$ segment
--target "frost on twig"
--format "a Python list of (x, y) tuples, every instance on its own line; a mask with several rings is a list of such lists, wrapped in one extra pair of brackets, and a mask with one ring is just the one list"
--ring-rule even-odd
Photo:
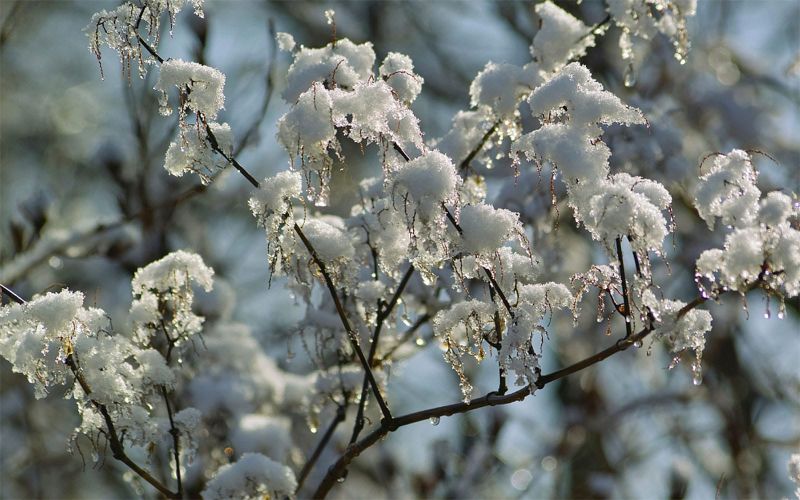
[(595, 42), (591, 28), (549, 0), (535, 6), (535, 11), (541, 21), (540, 28), (536, 35), (530, 48), (531, 54), (542, 70), (549, 73), (557, 71), (567, 62), (575, 59), (585, 54), (587, 48), (594, 46)]
[(653, 319), (652, 325), (654, 338), (665, 341), (674, 358), (670, 365), (672, 369), (680, 360), (681, 354), (688, 349), (694, 351), (695, 357), (691, 366), (694, 384), (699, 385), (702, 380), (702, 355), (705, 345), (705, 333), (711, 330), (712, 317), (708, 311), (694, 309), (679, 315), (686, 303), (674, 300), (658, 300), (652, 290), (646, 290), (642, 293), (641, 301)]
[(50, 387), (64, 383), (67, 379), (68, 370), (63, 361), (73, 351), (75, 342), (81, 337), (91, 335), (106, 326), (104, 312), (98, 309), (83, 309), (83, 294), (66, 290), (57, 293), (49, 293), (36, 297), (24, 304), (11, 304), (0, 308), (0, 354), (10, 362), (14, 371), (23, 374), (34, 386), (37, 399), (45, 397)]
[(204, 264), (198, 255), (183, 251), (177, 251), (137, 271), (132, 281), (134, 299), (130, 311), (131, 322), (134, 326), (134, 340), (142, 345), (147, 345), (154, 336), (162, 334), (166, 336), (168, 341), (179, 346), (192, 336), (201, 331), (203, 319), (192, 311), (194, 295), (192, 288), (193, 282), (208, 292), (212, 287), (213, 270)]
[[(161, 26), (161, 18), (164, 13), (168, 15), (170, 27), (174, 26), (177, 14), (187, 3), (191, 3), (196, 16), (203, 18), (203, 0), (143, 0), (138, 4), (131, 2), (125, 2), (112, 11), (102, 10), (94, 14), (84, 31), (89, 39), (89, 50), (96, 56), (102, 72), (101, 50), (104, 45), (117, 52), (123, 67), (130, 75), (132, 63), (137, 64), (140, 77), (146, 74), (146, 65), (157, 62), (155, 56), (148, 51), (157, 48), (160, 40)], [(142, 23), (147, 27), (143, 32), (139, 30)], [(142, 44), (150, 46), (143, 51)]]
[[(176, 443), (178, 434), (184, 436), (180, 453), (191, 455), (196, 444), (191, 438), (201, 420), (198, 410), (185, 408), (167, 419), (154, 411), (163, 404), (162, 397), (176, 384), (176, 371), (170, 364), (170, 352), (188, 336), (198, 332), (203, 320), (191, 312), (192, 296), (190, 280), (210, 290), (213, 271), (205, 266), (198, 255), (177, 252), (140, 270), (132, 282), (135, 298), (131, 308), (131, 321), (135, 330), (132, 336), (115, 332), (104, 310), (83, 307), (83, 294), (66, 290), (37, 297), (24, 304), (14, 304), (0, 308), (0, 354), (10, 362), (14, 370), (24, 374), (35, 385), (37, 397), (44, 397), (51, 386), (74, 380), (73, 389), (66, 394), (76, 400), (82, 421), (73, 435), (73, 439), (80, 433), (88, 436), (97, 449), (103, 440), (110, 441), (115, 458), (122, 460), (148, 481), (157, 484), (148, 473), (134, 464), (123, 452), (125, 445), (144, 447), (151, 454), (157, 443), (166, 440), (170, 434)], [(169, 347), (165, 356), (153, 338), (157, 332), (165, 335)]]
[[(701, 217), (713, 228), (718, 217), (730, 232), (726, 234), (723, 248), (705, 250), (697, 260), (696, 279), (704, 294), (715, 294), (719, 291), (730, 289), (745, 293), (757, 280), (765, 291), (786, 298), (797, 296), (800, 291), (800, 231), (795, 227), (800, 214), (800, 203), (785, 193), (774, 191), (762, 197), (761, 192), (756, 185), (757, 175), (748, 153), (740, 150), (734, 150), (726, 155), (715, 155), (710, 167), (705, 169), (695, 190), (695, 205)], [(778, 314), (783, 315), (783, 304)]]
[[(228, 164), (227, 160), (216, 153), (212, 147), (206, 129), (195, 131), (182, 131), (177, 139), (170, 144), (165, 157), (164, 168), (173, 176), (181, 177), (188, 172), (196, 173), (204, 184), (208, 184), (213, 174), (225, 168)], [(210, 122), (208, 125), (218, 148), (228, 156), (232, 155), (233, 139), (230, 127), (227, 123)]]
[(661, 251), (663, 240), (670, 228), (663, 214), (671, 202), (671, 197), (665, 188), (655, 181), (620, 173), (609, 176), (610, 149), (600, 138), (602, 131), (601, 125), (616, 123), (629, 125), (644, 123), (644, 118), (639, 110), (628, 106), (593, 79), (587, 68), (577, 63), (572, 63), (563, 68), (558, 74), (535, 90), (528, 99), (531, 109), (543, 122), (542, 127), (521, 137), (512, 146), (513, 150), (523, 152), (527, 158), (541, 162), (549, 162), (561, 172), (577, 222), (583, 223), (595, 239), (602, 242), (609, 251), (617, 237), (629, 236), (634, 250), (643, 254), (649, 251)]
[(327, 204), (331, 170), (335, 159), (342, 160), (337, 131), (357, 143), (377, 143), (389, 150), (391, 144), (423, 150), (424, 146), (417, 119), (408, 107), (420, 92), (423, 80), (413, 72), (413, 64), (408, 56), (390, 52), (376, 74), (374, 73), (375, 55), (370, 43), (356, 44), (345, 38), (316, 49), (302, 47), (293, 53), (293, 62), (287, 74), (287, 87), (282, 96), (293, 107), (278, 121), (278, 139), (289, 154), (294, 164), (303, 170), (307, 183), (307, 193), (310, 200), (321, 207)]
[(481, 360), (485, 354), (482, 346), (484, 333), (484, 328), (489, 328), (493, 321), (496, 305), (475, 299), (455, 304), (447, 310), (439, 312), (434, 318), (433, 323), (434, 331), (442, 343), (445, 359), (455, 371), (459, 378), (464, 401), (468, 402), (471, 398), (473, 388), (463, 369), (462, 356), (467, 353)]
[(167, 116), (173, 112), (169, 105), (168, 93), (173, 87), (178, 89), (181, 96), (179, 110), (180, 121), (184, 122), (186, 110), (202, 115), (203, 120), (215, 120), (218, 113), (224, 106), (224, 92), (225, 76), (218, 69), (192, 62), (186, 62), (179, 59), (171, 59), (164, 62), (160, 68), (159, 78), (154, 88), (160, 93), (159, 101), (161, 114)]

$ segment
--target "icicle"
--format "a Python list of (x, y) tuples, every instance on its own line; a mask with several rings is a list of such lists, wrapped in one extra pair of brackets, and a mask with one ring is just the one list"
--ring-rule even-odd
[(624, 85), (629, 88), (635, 85), (637, 80), (636, 71), (632, 63), (629, 63), (626, 68), (624, 72)]

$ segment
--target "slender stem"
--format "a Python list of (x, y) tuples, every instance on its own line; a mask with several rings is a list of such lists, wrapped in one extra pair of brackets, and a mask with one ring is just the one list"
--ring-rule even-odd
[(151, 46), (137, 33), (137, 37), (140, 44), (161, 64), (165, 61), (155, 50), (152, 46)]
[[(364, 369), (385, 419), (391, 420), (392, 416), (382, 396), (367, 359), (360, 348), (357, 335), (352, 328), (339, 298), (335, 287), (326, 267), (319, 257), (316, 251), (299, 226), (295, 222), (294, 230), (298, 235), (314, 261), (318, 266), (333, 300), (342, 323), (348, 335), (349, 340)], [(228, 155), (221, 150), (213, 133), (206, 123), (206, 128), (211, 148), (220, 154), (240, 172), (254, 187), (258, 188), (260, 185), (251, 174), (232, 157)]]
[(181, 495), (170, 490), (147, 471), (139, 466), (128, 457), (124, 450), (124, 446), (118, 435), (112, 419), (108, 411), (106, 406), (89, 397), (91, 393), (91, 389), (79, 369), (75, 361), (73, 354), (69, 354), (66, 358), (65, 363), (69, 367), (78, 383), (86, 396), (102, 415), (107, 428), (107, 433), (106, 433), (113, 457), (126, 465), (144, 480), (149, 483), (165, 496), (172, 499), (180, 499)]
[[(410, 279), (414, 271), (414, 266), (411, 264), (401, 280), (400, 284), (385, 308), (379, 311), (368, 356), (368, 361), (371, 367), (377, 351), (378, 342), (382, 327), (385, 321), (391, 313)], [(352, 435), (350, 440), (350, 444), (354, 443), (363, 428), (364, 422), (363, 416), (365, 408), (368, 389), (368, 379), (365, 371), (365, 375), (362, 384), (362, 389)]]
[(15, 302), (19, 304), (24, 304), (25, 300), (23, 299), (9, 288), (4, 285), (0, 284), (0, 295), (5, 295)]
[(213, 150), (219, 154), (239, 171), (252, 186), (257, 188), (261, 186), (258, 181), (233, 157), (225, 153), (220, 147), (215, 136), (211, 130), (209, 125), (206, 122), (205, 126), (209, 142)]
[(482, 268), (489, 279), (491, 284), (493, 288), (497, 293), (506, 309), (511, 317), (511, 318), (515, 318), (515, 314), (508, 300), (505, 295), (500, 288), (493, 275), (486, 267)]
[[(183, 497), (183, 490), (180, 463), (179, 431), (176, 426), (174, 421), (172, 408), (168, 396), (166, 386), (161, 385), (160, 390), (165, 403), (167, 413), (170, 424), (170, 428), (169, 432), (172, 437), (173, 443), (173, 454), (176, 470), (176, 476), (179, 496)], [(167, 351), (165, 357), (168, 366), (171, 361), (171, 355), (176, 344), (175, 340), (171, 338), (167, 330), (163, 317), (160, 321), (162, 330), (167, 342)], [(164, 305), (162, 301), (160, 306), (162, 309)]]
[[(124, 445), (120, 439), (106, 406), (91, 398), (91, 388), (78, 367), (73, 353), (69, 353), (64, 362), (70, 369), (85, 395), (101, 414), (107, 427), (106, 435), (114, 458), (122, 462), (169, 499), (181, 499), (181, 492), (175, 493), (170, 490), (147, 471), (139, 466), (128, 457), (124, 450)], [(0, 284), (0, 295), (4, 294), (19, 304), (26, 304), (25, 300), (6, 286)]]
[(488, 129), (479, 142), (462, 161), (459, 165), (459, 169), (463, 170), (467, 168), (471, 162), (483, 148), (487, 141), (497, 129), (501, 122), (498, 120)]
[[(640, 262), (639, 257), (636, 251), (632, 249), (632, 253), (636, 271), (637, 276), (643, 276), (643, 275)], [(632, 245), (633, 241), (632, 238), (628, 235), (628, 240)]]
[(330, 440), (336, 428), (346, 417), (346, 406), (342, 405), (338, 406), (336, 414), (324, 434), (322, 438), (307, 461), (304, 465), (297, 479), (297, 486), (295, 492), (296, 495), (301, 489), (305, 480), (317, 461), (322, 451)]
[[(496, 339), (496, 343), (493, 345), (499, 352), (502, 347), (502, 332), (503, 328), (499, 309), (494, 311), (494, 324), (497, 338)], [(505, 394), (507, 391), (507, 386), (504, 368), (502, 364), (498, 363), (499, 377), (499, 381), (498, 394)], [(490, 291), (493, 301), (496, 294), (493, 288)]]
[(624, 318), (626, 330), (625, 339), (628, 339), (632, 334), (632, 326), (630, 302), (625, 274), (621, 244), (621, 237), (617, 237), (615, 240), (622, 288), (624, 305), (624, 310), (621, 312)]
[(403, 335), (399, 341), (387, 350), (382, 356), (383, 359), (387, 359), (391, 357), (398, 348), (412, 337), (421, 326), (431, 319), (431, 315), (426, 312), (417, 318), (413, 325), (411, 325), (409, 329), (403, 333)]
[(626, 349), (636, 341), (642, 339), (650, 334), (652, 330), (644, 329), (630, 339), (616, 343), (608, 348), (563, 369), (540, 377), (534, 386), (529, 385), (511, 393), (502, 395), (493, 392), (479, 398), (472, 400), (468, 403), (456, 403), (423, 410), (396, 417), (390, 422), (384, 422), (374, 431), (356, 443), (350, 446), (334, 465), (330, 468), (312, 497), (317, 498), (324, 498), (336, 483), (338, 478), (342, 477), (348, 465), (365, 450), (385, 436), (401, 427), (433, 418), (448, 416), (464, 413), (489, 406), (495, 406), (504, 405), (523, 400), (537, 389), (541, 389), (548, 384), (580, 370), (584, 369)]
[[(380, 314), (379, 312), (378, 323), (382, 323), (392, 312), (415, 270), (413, 264), (411, 264), (404, 275), (397, 289), (386, 306)], [(372, 353), (373, 349), (371, 349), (370, 361), (374, 355)]]
[[(506, 309), (511, 317), (514, 318), (515, 314), (511, 305), (507, 298), (499, 286), (490, 270), (485, 267), (481, 267), (489, 279), (492, 286), (497, 293)], [(447, 207), (442, 202), (442, 207), (444, 210), (447, 218), (457, 231), (459, 235), (463, 235), (463, 230)]]
[[(494, 392), (466, 403), (461, 402), (428, 409), (396, 417), (390, 422), (385, 421), (374, 431), (356, 443), (350, 446), (334, 465), (330, 467), (326, 475), (312, 496), (314, 498), (324, 498), (336, 483), (338, 478), (342, 477), (350, 463), (365, 450), (387, 435), (401, 427), (430, 419), (464, 413), (488, 406), (504, 405), (523, 400), (535, 390), (544, 388), (546, 385), (580, 371), (600, 362), (615, 354), (626, 350), (637, 342), (641, 341), (654, 331), (650, 326), (627, 338), (621, 339), (609, 347), (571, 365), (551, 373), (540, 376), (534, 384), (505, 395), (500, 395)], [(676, 315), (676, 320), (710, 299), (699, 296), (681, 308)], [(760, 278), (748, 288), (755, 289), (762, 280)]]
[(176, 426), (174, 421), (172, 408), (168, 397), (166, 387), (162, 385), (160, 388), (165, 403), (170, 424), (170, 432), (173, 442), (173, 455), (175, 462), (177, 485), (178, 490), (176, 494), (180, 497), (183, 497), (183, 490), (180, 464), (179, 437), (180, 433)]
[[(340, 318), (347, 333), (350, 342), (365, 371), (365, 375), (372, 388), (379, 406), (385, 419), (391, 420), (392, 416), (381, 394), (368, 360), (364, 355), (359, 345), (357, 336), (350, 324), (330, 276), (315, 250), (298, 225), (294, 223), (294, 229), (318, 266), (333, 300)], [(233, 157), (225, 153), (219, 146), (218, 142), (209, 125), (204, 122), (209, 143), (213, 150), (219, 154), (238, 170), (253, 187), (260, 188), (260, 183)], [(164, 60), (137, 34), (141, 43), (161, 64)], [(408, 162), (409, 156), (395, 143), (395, 147)]]
[(391, 421), (392, 416), (382, 396), (378, 385), (373, 374), (368, 361), (359, 345), (358, 336), (351, 326), (332, 280), (325, 265), (319, 257), (316, 251), (299, 226), (295, 222), (294, 230), (298, 235), (313, 259), (319, 268), (331, 296), (334, 302), (337, 312), (344, 327), (351, 345), (362, 365), (373, 389), (374, 394), (385, 419)]
[(406, 162), (410, 161), (410, 158), (408, 154), (395, 142), (392, 143), (394, 149), (403, 157)]

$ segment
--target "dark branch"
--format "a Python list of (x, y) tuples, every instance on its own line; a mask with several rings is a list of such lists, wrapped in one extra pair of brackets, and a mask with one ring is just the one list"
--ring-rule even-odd
[(177, 493), (178, 497), (183, 497), (183, 490), (180, 466), (180, 458), (179, 437), (180, 433), (176, 426), (174, 421), (172, 408), (167, 394), (166, 387), (162, 385), (161, 388), (161, 392), (165, 403), (169, 421), (170, 423), (170, 430), (169, 432), (172, 437), (173, 443), (173, 455), (175, 462), (177, 485), (178, 490)]
[(137, 32), (137, 37), (139, 42), (147, 51), (149, 53), (161, 64), (163, 64), (165, 60), (157, 53), (153, 47), (148, 44)]
[[(539, 377), (534, 385), (529, 385), (511, 393), (502, 395), (493, 392), (467, 403), (456, 403), (423, 410), (396, 417), (391, 421), (383, 421), (379, 427), (361, 440), (349, 446), (343, 455), (330, 468), (315, 492), (312, 498), (324, 498), (340, 478), (344, 475), (349, 464), (365, 450), (387, 435), (401, 427), (434, 418), (439, 418), (464, 413), (489, 406), (500, 406), (523, 400), (537, 389), (542, 389), (548, 384), (580, 371), (604, 360), (617, 353), (621, 352), (650, 335), (653, 331), (650, 326), (629, 337), (622, 339), (606, 349), (564, 368)], [(697, 297), (678, 311), (676, 319), (680, 318), (709, 299), (702, 297)], [(758, 281), (749, 288), (758, 287)]]
[(371, 385), (378, 404), (385, 419), (391, 421), (392, 416), (382, 396), (378, 385), (373, 374), (368, 361), (360, 347), (358, 337), (356, 333), (351, 326), (332, 280), (325, 265), (319, 257), (316, 251), (299, 226), (295, 222), (294, 230), (298, 235), (314, 261), (319, 268), (331, 296), (334, 302), (337, 312), (344, 327), (351, 345), (363, 367)]
[[(181, 492), (175, 493), (170, 490), (147, 471), (139, 466), (128, 457), (124, 450), (124, 446), (117, 432), (106, 406), (91, 398), (90, 399), (91, 389), (77, 365), (73, 353), (69, 353), (64, 362), (70, 369), (85, 395), (96, 409), (100, 412), (106, 424), (108, 441), (114, 458), (122, 462), (169, 499), (181, 499)], [(0, 294), (6, 295), (19, 304), (26, 304), (25, 300), (4, 285), (0, 284)]]
[(24, 304), (25, 300), (20, 297), (14, 292), (10, 289), (4, 285), (0, 284), (0, 295), (5, 295), (15, 302), (19, 304)]
[[(377, 351), (378, 342), (382, 327), (385, 321), (391, 313), (410, 279), (414, 271), (414, 266), (410, 265), (394, 294), (385, 308), (379, 311), (368, 356), (368, 362), (371, 368)], [(357, 412), (355, 420), (353, 432), (350, 441), (351, 444), (355, 442), (364, 425), (364, 413), (368, 389), (368, 379), (365, 373)]]
[(632, 334), (632, 314), (626, 280), (621, 244), (621, 237), (617, 237), (615, 241), (616, 242), (616, 246), (623, 297), (623, 310), (620, 311), (624, 318), (626, 331), (625, 339), (629, 339)]
[(501, 122), (497, 120), (486, 132), (479, 142), (462, 161), (459, 165), (459, 170), (464, 170), (468, 168), (471, 162), (483, 148), (488, 140), (494, 133), (497, 129)]
[(336, 428), (346, 417), (346, 407), (343, 405), (339, 405), (337, 409), (336, 415), (326, 430), (322, 438), (308, 460), (303, 467), (297, 479), (297, 486), (295, 492), (296, 495), (301, 489), (305, 480), (317, 461), (322, 451), (330, 440)]

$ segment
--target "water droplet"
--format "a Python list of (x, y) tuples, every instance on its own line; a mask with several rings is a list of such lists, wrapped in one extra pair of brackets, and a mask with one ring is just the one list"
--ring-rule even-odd
[(344, 478), (343, 476), (336, 479), (337, 483), (343, 483), (345, 480), (345, 476)]
[(425, 345), (425, 341), (423, 338), (419, 337), (418, 337), (415, 342), (417, 346), (423, 346)]
[(636, 72), (634, 68), (632, 63), (629, 63), (626, 68), (624, 74), (624, 85), (629, 88), (634, 86), (636, 83)]
[(637, 348), (641, 348), (643, 344), (641, 340), (636, 340), (633, 344), (634, 347)]
[(433, 426), (437, 426), (440, 422), (440, 417), (436, 416), (432, 417), (430, 417), (429, 421)]
[(777, 315), (777, 318), (780, 319), (784, 319), (785, 315), (784, 311), (779, 311)]
[(695, 386), (699, 386), (702, 382), (703, 377), (702, 372), (701, 357), (701, 353), (697, 352), (697, 359), (693, 362), (691, 367), (692, 375), (692, 381)]
[(768, 308), (764, 313), (764, 315), (763, 315), (765, 319), (769, 319), (771, 316), (770, 310)]

